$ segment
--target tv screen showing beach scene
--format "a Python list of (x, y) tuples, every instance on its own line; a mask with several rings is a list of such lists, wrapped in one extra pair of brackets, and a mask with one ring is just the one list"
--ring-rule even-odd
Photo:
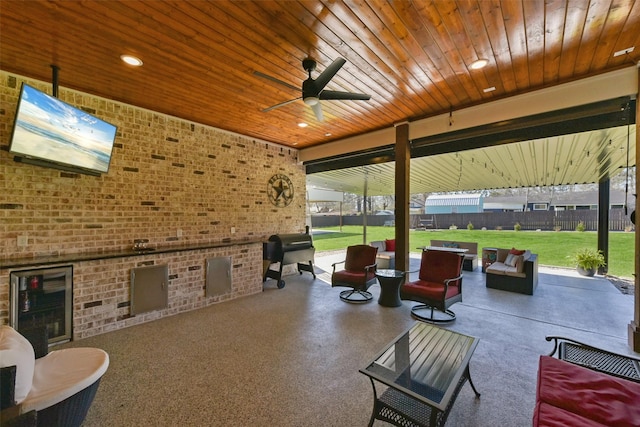
[(12, 154), (78, 168), (104, 173), (108, 172), (117, 127), (28, 85), (23, 84), (17, 110), (10, 148)]

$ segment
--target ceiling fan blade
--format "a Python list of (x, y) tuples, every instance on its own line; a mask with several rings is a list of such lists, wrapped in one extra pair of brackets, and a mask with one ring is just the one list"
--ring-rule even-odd
[(323, 122), (324, 120), (322, 109), (320, 102), (318, 102), (310, 107), (312, 108), (312, 109), (316, 117), (316, 118), (319, 122)]
[(319, 99), (324, 100), (370, 100), (371, 96), (366, 94), (346, 92), (334, 91), (324, 90), (319, 95)]
[(272, 110), (286, 105), (302, 99), (303, 98), (300, 97), (286, 101), (280, 103), (266, 108), (260, 111), (264, 112), (267, 112)]
[(319, 93), (347, 61), (343, 58), (338, 58), (333, 61), (331, 65), (324, 70), (315, 80), (315, 84), (317, 90)]
[(292, 85), (276, 78), (260, 72), (258, 71), (254, 71), (253, 74), (260, 77), (271, 81), (287, 87), (296, 91), (300, 91), (300, 88)]

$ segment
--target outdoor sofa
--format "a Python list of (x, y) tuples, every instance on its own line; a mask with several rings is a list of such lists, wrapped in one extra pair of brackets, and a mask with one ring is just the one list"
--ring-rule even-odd
[(387, 240), (374, 241), (370, 242), (370, 246), (378, 248), (376, 259), (378, 269), (395, 269), (395, 239)]
[(496, 261), (486, 268), (486, 287), (530, 295), (533, 295), (538, 283), (538, 263), (537, 254), (533, 254), (528, 250), (516, 250), (515, 248), (507, 249), (499, 248), (497, 251)]

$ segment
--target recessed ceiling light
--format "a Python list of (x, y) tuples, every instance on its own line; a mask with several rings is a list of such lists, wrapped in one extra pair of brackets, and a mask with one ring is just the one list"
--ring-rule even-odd
[(488, 63), (488, 60), (486, 59), (479, 59), (470, 64), (470, 68), (476, 70), (484, 68)]
[(308, 124), (303, 122), (299, 123), (298, 122), (298, 126), (302, 128), (304, 128), (308, 126)]
[(633, 52), (634, 48), (635, 47), (631, 47), (618, 51), (616, 51), (613, 56), (615, 57), (624, 55)]
[(121, 55), (120, 57), (122, 61), (132, 66), (134, 66), (138, 67), (143, 65), (143, 61), (140, 59), (134, 56), (130, 55)]
[(494, 87), (490, 87), (483, 89), (483, 92), (486, 93), (491, 92), (496, 90), (496, 88)]

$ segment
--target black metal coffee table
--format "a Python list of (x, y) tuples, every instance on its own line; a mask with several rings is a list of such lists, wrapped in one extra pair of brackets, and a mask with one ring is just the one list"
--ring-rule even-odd
[[(476, 396), (480, 397), (471, 380), (469, 370), (469, 362), (478, 343), (478, 339), (418, 321), (413, 327), (390, 343), (373, 361), (360, 371), (369, 377), (374, 391), (374, 406), (369, 425), (378, 419), (400, 426), (441, 426), (445, 423), (451, 408), (464, 382), (468, 380)], [(387, 388), (378, 396), (376, 381)]]

